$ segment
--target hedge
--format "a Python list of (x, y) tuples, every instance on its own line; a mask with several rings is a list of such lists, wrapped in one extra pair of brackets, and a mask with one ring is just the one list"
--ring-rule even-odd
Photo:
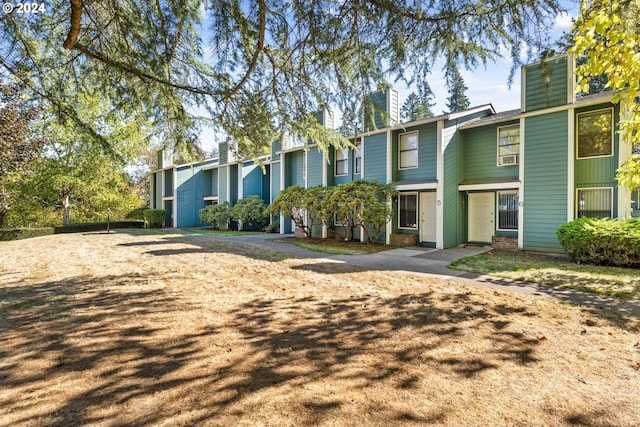
[(144, 212), (144, 219), (145, 227), (150, 228), (162, 228), (165, 222), (166, 218), (166, 210), (162, 209), (145, 209)]
[(564, 250), (571, 260), (578, 263), (640, 268), (640, 218), (633, 218), (622, 220), (610, 219), (580, 218), (571, 222), (564, 224), (557, 229), (556, 234)]
[[(81, 232), (103, 231), (107, 229), (107, 222), (99, 223), (83, 223), (64, 226), (29, 228), (0, 229), (0, 241), (6, 241), (17, 240), (48, 235)], [(143, 228), (144, 223), (141, 221), (114, 221), (109, 224), (110, 229), (135, 228)]]

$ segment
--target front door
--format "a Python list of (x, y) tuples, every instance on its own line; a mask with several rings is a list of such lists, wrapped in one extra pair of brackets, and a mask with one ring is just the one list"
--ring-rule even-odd
[(436, 242), (436, 192), (424, 192), (420, 194), (420, 242)]
[(490, 192), (484, 193), (468, 193), (468, 241), (473, 242), (485, 242), (489, 243), (494, 233), (494, 212), (495, 208), (494, 193)]

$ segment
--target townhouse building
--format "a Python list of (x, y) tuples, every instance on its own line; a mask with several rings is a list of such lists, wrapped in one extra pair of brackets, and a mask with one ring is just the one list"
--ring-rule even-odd
[[(467, 244), (490, 244), (500, 248), (557, 252), (562, 251), (554, 233), (558, 226), (580, 216), (623, 218), (640, 213), (638, 195), (616, 185), (615, 171), (631, 154), (631, 144), (616, 133), (626, 108), (612, 102), (613, 93), (576, 97), (572, 56), (564, 55), (521, 67), (521, 109), (497, 113), (490, 104), (407, 123), (400, 123), (398, 93), (390, 88), (373, 93), (369, 99), (376, 107), (366, 118), (364, 132), (348, 136), (355, 148), (321, 151), (315, 144), (295, 145), (290, 139), (274, 142), (270, 154), (262, 159), (263, 169), (252, 160), (234, 158), (228, 142), (220, 145), (218, 158), (185, 165), (172, 165), (170, 157), (162, 154), (159, 169), (151, 175), (151, 206), (167, 209), (167, 225), (178, 227), (199, 226), (198, 210), (211, 203), (232, 202), (250, 195), (259, 195), (268, 205), (284, 189), (293, 185), (305, 187), (337, 185), (359, 179), (397, 183), (398, 195), (393, 201), (394, 217), (377, 239), (382, 244), (402, 242), (444, 248)], [(341, 225), (331, 223), (313, 228), (313, 235), (320, 237), (340, 235)], [(318, 114), (320, 124), (334, 128), (334, 118), (329, 110)], [(290, 219), (280, 217), (280, 233), (291, 233), (295, 229)]]

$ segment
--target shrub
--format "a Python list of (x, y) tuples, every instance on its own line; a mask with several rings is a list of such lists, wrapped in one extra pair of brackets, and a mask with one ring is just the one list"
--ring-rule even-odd
[(131, 211), (126, 214), (125, 218), (131, 220), (138, 220), (143, 221), (144, 219), (144, 211), (148, 208), (143, 207), (139, 208), (138, 208)]
[(4, 229), (0, 229), (0, 241), (8, 241), (24, 239), (54, 234), (54, 227), (42, 227), (40, 228), (24, 228)]
[(270, 233), (279, 233), (280, 229), (280, 224), (279, 220), (275, 220), (270, 223), (270, 224), (266, 226), (265, 231), (265, 232)]
[(144, 212), (144, 220), (145, 228), (160, 228), (164, 225), (166, 217), (166, 209), (145, 209)]
[[(64, 226), (29, 228), (0, 229), (0, 241), (4, 241), (17, 240), (42, 236), (56, 234), (62, 234), (80, 232), (104, 231), (108, 227), (106, 222), (90, 223), (73, 224)], [(110, 229), (135, 228), (142, 228), (144, 224), (142, 221), (115, 221), (110, 223)]]
[(558, 239), (569, 258), (575, 262), (602, 265), (608, 265), (625, 267), (640, 268), (640, 219), (632, 218), (624, 220), (584, 218), (580, 218), (560, 226), (556, 232)]
[(231, 209), (230, 214), (231, 218), (242, 224), (244, 230), (255, 229), (262, 229), (267, 221), (268, 219), (265, 213), (266, 206), (263, 200), (258, 195), (254, 195), (238, 200), (235, 206)]
[(208, 223), (212, 224), (212, 228), (221, 228), (224, 226), (228, 226), (229, 223), (230, 213), (232, 206), (231, 202), (225, 201), (224, 203), (206, 206), (205, 208), (199, 210), (199, 216), (202, 223)]

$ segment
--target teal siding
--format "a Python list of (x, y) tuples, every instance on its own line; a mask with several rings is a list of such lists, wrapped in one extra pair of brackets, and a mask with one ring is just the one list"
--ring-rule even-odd
[(271, 201), (275, 200), (280, 191), (280, 176), (281, 164), (278, 162), (270, 164), (271, 175), (270, 180), (271, 178)]
[(218, 195), (219, 191), (218, 184), (218, 179), (219, 169), (215, 168), (217, 169), (214, 169), (210, 170), (210, 180), (211, 184), (210, 185), (211, 191), (210, 195)]
[(326, 165), (322, 152), (314, 148), (307, 152), (307, 183), (308, 187), (312, 187), (324, 184), (322, 181), (323, 175), (323, 169)]
[(499, 127), (507, 126), (517, 124), (518, 120), (509, 122), (464, 130), (462, 136), (464, 148), (464, 161), (465, 165), (462, 179), (518, 179), (519, 171), (518, 165), (500, 166), (497, 165), (497, 133)]
[[(416, 180), (420, 179), (429, 180), (434, 180), (437, 176), (437, 123), (431, 123), (423, 126), (408, 128), (403, 132), (398, 131), (394, 132), (392, 138), (392, 162), (394, 173), (394, 181), (411, 180)], [(418, 130), (418, 167), (410, 169), (399, 169), (399, 139), (401, 134), (406, 133), (413, 132)]]
[(526, 84), (524, 89), (526, 94), (525, 103), (526, 111), (531, 111), (567, 104), (568, 89), (568, 75), (569, 69), (568, 56), (561, 56), (563, 57), (552, 58), (539, 63), (529, 65), (525, 67)]
[(223, 166), (225, 167), (218, 168), (218, 173), (219, 193), (218, 195), (219, 199), (219, 203), (225, 202), (230, 200), (227, 187), (228, 176), (228, 166)]
[(366, 181), (370, 181), (374, 179), (382, 183), (386, 183), (387, 179), (386, 171), (387, 167), (387, 148), (386, 144), (387, 140), (387, 133), (381, 133), (363, 138), (364, 154), (363, 162), (364, 172), (364, 178)]
[(557, 228), (567, 220), (567, 167), (568, 163), (567, 140), (568, 135), (567, 124), (568, 112), (560, 112), (533, 117), (525, 119), (525, 160), (524, 217), (523, 247), (527, 250), (550, 251), (561, 251), (555, 232)]
[(220, 164), (224, 164), (228, 163), (228, 144), (225, 140), (224, 142), (219, 143), (219, 162)]
[(173, 169), (169, 169), (164, 171), (165, 188), (163, 196), (165, 197), (169, 197), (175, 195), (173, 194), (174, 182), (174, 173)]
[(285, 187), (296, 185), (304, 188), (305, 184), (303, 177), (304, 155), (303, 149), (298, 151), (294, 151), (286, 154), (285, 167), (286, 171), (285, 180)]
[(272, 159), (276, 159), (279, 158), (279, 154), (278, 154), (282, 149), (282, 142), (280, 141), (275, 141), (277, 142), (273, 142), (271, 148), (271, 157)]
[(262, 183), (263, 175), (261, 167), (255, 164), (248, 164), (242, 167), (243, 182), (242, 183), (243, 193), (242, 191), (243, 197), (247, 197), (253, 195), (259, 195), (262, 199)]
[(193, 223), (194, 211), (195, 208), (194, 203), (196, 195), (195, 192), (195, 186), (194, 171), (193, 167), (186, 167), (176, 169), (176, 198), (175, 202), (177, 205), (177, 227), (186, 227), (196, 225)]
[(364, 130), (369, 131), (384, 128), (388, 122), (387, 107), (387, 91), (378, 91), (369, 95), (365, 98), (364, 109)]
[(229, 199), (232, 203), (236, 203), (238, 199), (238, 164), (228, 165), (229, 175)]

